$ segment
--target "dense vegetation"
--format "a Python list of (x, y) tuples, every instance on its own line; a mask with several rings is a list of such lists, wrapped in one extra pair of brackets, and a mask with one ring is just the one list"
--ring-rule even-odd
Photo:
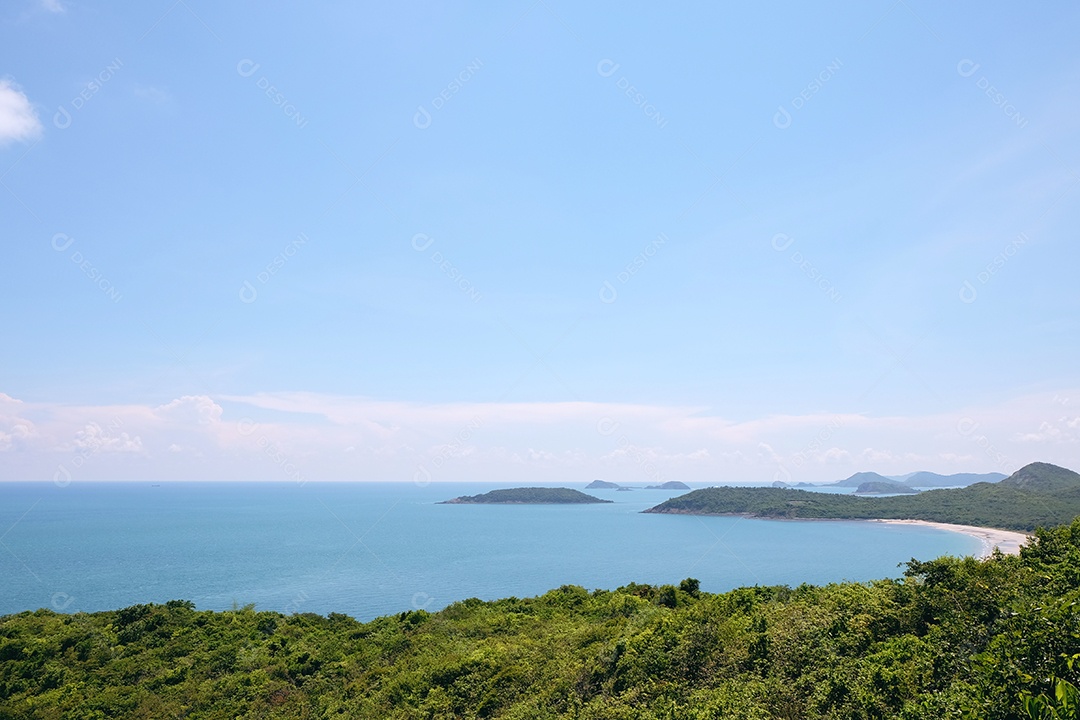
[(910, 562), (902, 579), (816, 586), (744, 588), (721, 594), (705, 594), (691, 578), (676, 586), (631, 585), (609, 592), (565, 586), (537, 598), (459, 602), (435, 614), (416, 610), (363, 623), (342, 615), (285, 615), (246, 608), (225, 612), (199, 611), (183, 600), (92, 614), (65, 615), (43, 610), (0, 618), (0, 719), (32, 718), (516, 718), (640, 719), (767, 718), (967, 718), (1074, 717), (1053, 698), (1057, 683), (1066, 702), (1074, 698), (1080, 648), (1080, 518), (1070, 526), (1039, 531), (1020, 555)]
[(645, 512), (657, 513), (718, 514), (744, 514), (752, 516), (774, 518), (878, 519), (915, 519), (1026, 531), (1036, 528), (1068, 523), (1080, 513), (1080, 475), (1070, 470), (1045, 463), (1031, 463), (1005, 479), (995, 483), (978, 483), (965, 488), (928, 490), (917, 495), (873, 498), (829, 494), (793, 489), (720, 487), (697, 490), (669, 500)]
[(499, 489), (473, 496), (463, 496), (446, 501), (446, 504), (569, 504), (592, 503), (609, 503), (613, 501), (597, 498), (577, 490), (566, 488), (528, 487), (522, 488)]
[(872, 481), (864, 482), (857, 486), (853, 494), (913, 494), (919, 491), (901, 483), (886, 480), (884, 481)]

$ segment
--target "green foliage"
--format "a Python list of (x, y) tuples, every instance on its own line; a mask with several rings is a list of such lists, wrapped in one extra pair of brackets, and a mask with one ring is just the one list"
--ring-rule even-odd
[(593, 503), (609, 503), (613, 501), (597, 498), (577, 490), (565, 488), (527, 487), (521, 488), (499, 489), (473, 496), (463, 496), (447, 501), (443, 504), (570, 504)]
[(870, 481), (859, 484), (856, 489), (854, 494), (916, 494), (918, 491), (902, 483), (886, 480), (882, 481)]
[(720, 594), (705, 593), (692, 577), (676, 585), (630, 584), (612, 591), (563, 586), (538, 597), (461, 601), (433, 614), (419, 609), (362, 623), (347, 616), (259, 612), (249, 605), (225, 612), (200, 611), (184, 600), (91, 614), (63, 615), (44, 610), (0, 617), (0, 719), (189, 717), (194, 718), (478, 718), (679, 719), (726, 718), (975, 718), (994, 720), (1077, 718), (1076, 664), (1080, 647), (1080, 521), (1039, 532), (1020, 555), (910, 562), (902, 579), (799, 587), (747, 587)]
[(1080, 514), (1080, 475), (1069, 470), (1044, 463), (1031, 463), (999, 483), (977, 483), (966, 488), (929, 490), (915, 495), (873, 498), (830, 494), (793, 489), (720, 487), (697, 490), (669, 500), (647, 511), (653, 513), (701, 514), (734, 514), (773, 518), (855, 519), (914, 519), (1027, 531), (1040, 527), (1066, 524)]

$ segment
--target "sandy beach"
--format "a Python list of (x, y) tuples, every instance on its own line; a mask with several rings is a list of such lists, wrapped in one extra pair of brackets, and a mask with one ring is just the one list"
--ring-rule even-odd
[(978, 538), (982, 543), (982, 549), (978, 557), (983, 558), (991, 555), (995, 546), (1005, 554), (1019, 554), (1020, 547), (1028, 541), (1028, 534), (1020, 532), (981, 527), (916, 520), (875, 520), (879, 522), (894, 524), (912, 524), (937, 528), (965, 534)]

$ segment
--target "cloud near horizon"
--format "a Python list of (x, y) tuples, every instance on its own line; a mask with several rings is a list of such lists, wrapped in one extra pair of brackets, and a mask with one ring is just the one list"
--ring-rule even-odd
[(0, 480), (80, 480), (485, 481), (513, 483), (562, 481), (572, 485), (600, 478), (631, 484), (681, 480), (694, 483), (831, 481), (865, 470), (895, 475), (923, 469), (938, 472), (1010, 472), (1034, 460), (1080, 468), (1080, 404), (1079, 392), (1027, 395), (995, 406), (964, 408), (952, 413), (914, 417), (873, 417), (858, 413), (789, 415), (734, 421), (708, 413), (705, 408), (588, 402), (423, 404), (296, 392), (180, 397), (159, 405), (80, 406), (24, 402), (0, 393)]

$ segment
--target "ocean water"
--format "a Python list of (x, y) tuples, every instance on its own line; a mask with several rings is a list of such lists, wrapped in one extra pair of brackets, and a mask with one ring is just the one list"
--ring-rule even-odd
[(632, 582), (662, 584), (696, 576), (703, 590), (718, 592), (745, 585), (819, 583), (901, 576), (905, 560), (977, 553), (981, 544), (974, 538), (937, 529), (852, 521), (774, 521), (739, 518), (641, 514), (643, 510), (681, 492), (655, 490), (589, 491), (613, 504), (565, 505), (442, 505), (438, 501), (512, 485), (377, 483), (191, 483), (74, 483), (63, 488), (50, 483), (0, 483), (0, 615), (44, 607), (67, 612), (113, 609), (140, 603), (187, 599), (201, 609), (219, 610), (252, 603), (260, 610), (348, 614), (363, 620), (416, 608), (434, 611), (460, 599), (537, 595), (564, 584), (611, 589)]

